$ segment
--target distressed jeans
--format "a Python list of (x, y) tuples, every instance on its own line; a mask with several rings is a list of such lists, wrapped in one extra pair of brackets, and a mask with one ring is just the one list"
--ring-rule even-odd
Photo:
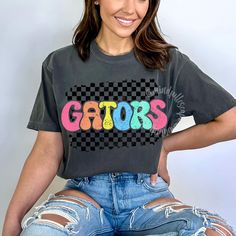
[[(23, 229), (20, 236), (36, 236), (41, 235), (54, 236), (75, 236), (80, 235), (84, 236), (101, 235), (105, 236), (120, 235), (125, 235), (129, 236), (138, 235), (147, 235), (152, 236), (156, 235), (163, 236), (201, 236), (205, 235), (206, 227), (214, 230), (221, 235), (226, 235), (225, 232), (232, 233), (229, 235), (236, 235), (234, 229), (221, 217), (217, 213), (213, 213), (195, 206), (189, 206), (179, 201), (175, 201), (173, 193), (170, 192), (168, 184), (159, 176), (156, 186), (152, 186), (150, 182), (150, 174), (140, 173), (120, 172), (122, 173), (105, 173), (88, 177), (80, 177), (73, 179), (68, 179), (63, 189), (75, 189), (84, 192), (95, 200), (100, 206), (100, 208), (92, 202), (80, 197), (50, 194), (47, 200), (37, 207), (33, 215), (26, 219), (22, 224)], [(56, 214), (64, 217), (69, 220), (65, 226), (61, 224), (41, 217), (44, 213), (51, 214)], [(174, 201), (160, 202), (156, 202), (152, 200), (164, 198), (172, 199)]]

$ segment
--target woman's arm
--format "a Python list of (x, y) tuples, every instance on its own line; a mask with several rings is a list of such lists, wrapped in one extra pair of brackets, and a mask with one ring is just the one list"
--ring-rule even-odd
[(201, 124), (193, 126), (184, 130), (174, 133), (164, 138), (163, 143), (164, 148), (167, 153), (178, 150), (194, 149), (199, 148), (205, 147), (216, 143), (229, 140), (236, 139), (236, 107), (234, 107), (222, 114), (213, 120), (205, 124)]
[(169, 153), (175, 151), (180, 150), (195, 149), (204, 147), (220, 142), (229, 140), (236, 139), (236, 107), (233, 107), (216, 118), (212, 121), (205, 124), (199, 124), (178, 132), (173, 133), (163, 139), (163, 143), (159, 161), (156, 174), (152, 174), (150, 180), (155, 184), (157, 180), (157, 175), (161, 176), (170, 186), (170, 178), (167, 167), (167, 158)]
[(31, 208), (40, 197), (47, 188), (54, 178), (56, 174), (61, 160), (63, 156), (63, 146), (61, 134), (60, 132), (39, 131), (37, 138), (33, 147), (28, 157), (25, 162), (18, 182), (14, 193), (9, 204), (6, 214), (4, 223), (3, 232), (3, 236), (10, 236), (19, 235), (21, 228), (20, 223), (24, 216)]

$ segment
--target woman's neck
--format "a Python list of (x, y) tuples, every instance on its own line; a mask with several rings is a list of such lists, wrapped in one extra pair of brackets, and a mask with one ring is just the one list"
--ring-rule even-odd
[(102, 51), (108, 55), (114, 55), (112, 56), (126, 54), (132, 50), (134, 45), (131, 37), (129, 38), (123, 38), (123, 39), (116, 37), (104, 37), (100, 34), (99, 33), (95, 40)]

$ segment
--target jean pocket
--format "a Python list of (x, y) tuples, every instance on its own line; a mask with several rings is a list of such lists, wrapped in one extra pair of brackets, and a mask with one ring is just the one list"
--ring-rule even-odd
[(167, 191), (169, 187), (168, 183), (165, 181), (164, 180), (162, 177), (158, 176), (157, 180), (154, 186), (153, 184), (152, 186), (150, 178), (152, 176), (148, 175), (144, 177), (143, 186), (147, 189), (154, 192), (158, 192)]

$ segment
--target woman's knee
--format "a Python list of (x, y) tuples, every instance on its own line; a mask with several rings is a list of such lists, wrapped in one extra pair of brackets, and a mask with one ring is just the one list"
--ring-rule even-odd
[(188, 219), (189, 230), (195, 233), (196, 236), (205, 234), (205, 235), (216, 236), (220, 235), (229, 236), (235, 236), (236, 234), (231, 226), (227, 224), (227, 222), (222, 217), (215, 213), (211, 213), (211, 212), (206, 210), (185, 204), (179, 200), (174, 198), (159, 198), (151, 201), (144, 205), (144, 208), (153, 208), (158, 207), (159, 210), (164, 210), (166, 217), (173, 216), (174, 213), (178, 219), (178, 216), (185, 216), (186, 219)]
[(45, 232), (52, 232), (56, 235), (68, 235), (68, 232), (76, 232), (76, 227), (79, 226), (78, 222), (81, 221), (82, 212), (89, 210), (88, 202), (91, 202), (97, 209), (101, 210), (100, 205), (92, 198), (88, 195), (82, 192), (72, 189), (60, 191), (54, 194), (50, 194), (47, 200), (40, 205), (34, 208), (38, 209), (32, 214), (32, 216), (27, 218), (22, 225), (23, 230), (20, 236), (37, 235), (41, 235)]

